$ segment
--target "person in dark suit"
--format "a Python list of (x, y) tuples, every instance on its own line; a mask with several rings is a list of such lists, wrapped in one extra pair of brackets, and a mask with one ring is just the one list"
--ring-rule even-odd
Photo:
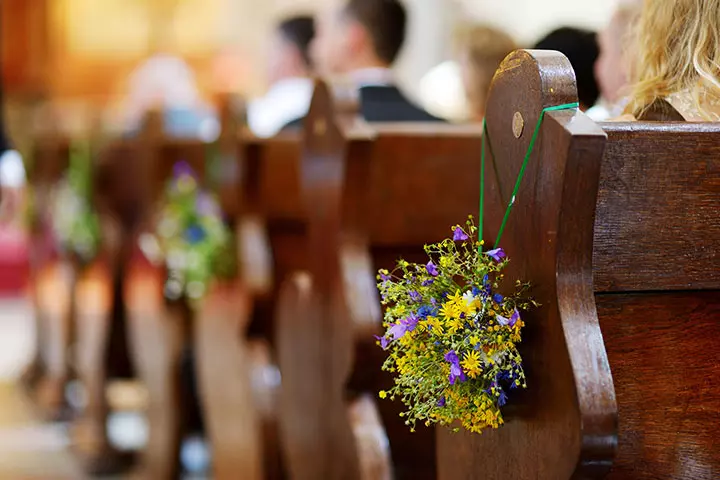
[(326, 77), (345, 76), (358, 88), (361, 113), (367, 122), (407, 122), (440, 121), (410, 101), (395, 84), (394, 78), (390, 69), (399, 54), (405, 39), (407, 24), (406, 10), (398, 0), (348, 0), (346, 4), (326, 10), (316, 21), (316, 34), (311, 46), (311, 54), (318, 72)]

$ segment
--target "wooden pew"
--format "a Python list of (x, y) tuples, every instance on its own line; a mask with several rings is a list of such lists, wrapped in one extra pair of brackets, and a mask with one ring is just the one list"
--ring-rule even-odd
[(435, 478), (433, 437), (430, 429), (411, 433), (398, 415), (400, 406), (388, 403), (375, 404), (374, 395), (392, 381), (379, 370), (384, 356), (372, 337), (381, 330), (381, 311), (375, 283), (376, 267), (389, 265), (400, 255), (410, 259), (422, 252), (422, 244), (447, 237), (451, 225), (463, 220), (477, 205), (481, 137), (479, 128), (443, 125), (368, 125), (356, 119), (346, 93), (318, 83), (306, 124), (305, 143), (301, 167), (302, 193), (308, 216), (307, 271), (294, 276), (284, 285), (278, 317), (277, 338), (283, 383), (280, 414), (282, 441), (293, 478), (310, 479), (391, 478), (393, 468), (395, 478)]
[[(137, 225), (128, 237), (128, 245), (136, 245), (139, 234), (152, 227), (148, 222), (174, 164), (180, 160), (189, 161), (205, 186), (215, 182), (207, 178), (210, 173), (219, 174), (219, 191), (222, 205), (231, 225), (238, 230), (238, 247), (252, 263), (241, 262), (239, 276), (234, 281), (216, 283), (193, 310), (184, 304), (168, 304), (163, 295), (164, 267), (150, 265), (137, 250), (127, 260), (129, 264), (125, 277), (125, 300), (128, 306), (130, 341), (139, 376), (149, 391), (149, 413), (150, 439), (142, 460), (140, 475), (149, 478), (173, 478), (178, 472), (178, 450), (186, 426), (185, 417), (194, 407), (187, 402), (199, 401), (206, 433), (211, 445), (213, 460), (212, 470), (215, 478), (278, 478), (280, 474), (275, 434), (272, 425), (272, 406), (260, 405), (272, 401), (272, 381), (266, 381), (267, 373), (272, 371), (268, 342), (247, 342), (247, 331), (258, 309), (252, 298), (266, 296), (270, 283), (269, 261), (257, 265), (258, 253), (268, 254), (263, 225), (250, 215), (241, 216), (239, 211), (250, 211), (240, 203), (246, 197), (236, 188), (247, 176), (244, 169), (246, 148), (240, 138), (241, 130), (230, 111), (224, 110), (221, 136), (218, 143), (219, 163), (213, 166), (206, 165), (207, 156), (215, 147), (199, 141), (169, 139), (164, 136), (158, 120), (145, 131), (144, 136), (134, 147), (144, 152), (130, 168), (136, 176), (151, 179), (135, 193), (143, 199), (135, 207)], [(198, 399), (193, 399), (187, 385), (181, 385), (181, 362), (191, 361), (196, 372)], [(266, 317), (256, 327), (261, 335)], [(218, 166), (220, 171), (208, 172)]]
[(32, 190), (35, 217), (30, 228), (30, 247), (31, 289), (34, 308), (34, 317), (36, 336), (36, 350), (30, 365), (23, 374), (22, 381), (46, 418), (54, 420), (68, 417), (70, 413), (65, 397), (65, 388), (71, 376), (69, 357), (72, 333), (71, 302), (75, 272), (70, 259), (63, 256), (54, 240), (49, 218), (52, 199), (50, 195), (67, 170), (70, 145), (70, 140), (56, 131), (49, 131), (38, 136), (33, 146), (33, 167), (30, 173), (30, 183)]
[[(720, 272), (720, 124), (607, 123), (597, 126), (581, 113), (569, 110), (547, 113), (501, 243), (511, 260), (507, 278), (533, 282), (533, 295), (543, 306), (525, 316), (526, 330), (522, 351), (526, 365), (528, 389), (503, 428), (481, 435), (438, 431), (439, 478), (513, 478), (712, 479), (720, 474), (719, 424)], [(494, 238), (540, 112), (544, 107), (577, 101), (574, 75), (568, 61), (556, 52), (518, 51), (507, 58), (494, 79), (486, 117), (495, 155), (487, 163), (489, 215), (486, 237)]]

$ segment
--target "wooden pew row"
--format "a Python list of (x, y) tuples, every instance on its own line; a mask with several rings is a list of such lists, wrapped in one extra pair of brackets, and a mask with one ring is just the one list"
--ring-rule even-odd
[(36, 335), (36, 349), (31, 363), (23, 374), (22, 382), (45, 417), (51, 420), (65, 418), (70, 414), (65, 398), (65, 387), (71, 376), (68, 356), (72, 339), (71, 300), (75, 271), (69, 258), (64, 258), (54, 242), (52, 228), (48, 223), (52, 199), (51, 193), (67, 171), (70, 145), (69, 140), (54, 130), (41, 135), (34, 144), (32, 153), (34, 164), (29, 176), (33, 196), (32, 200), (35, 216), (30, 227), (31, 291), (34, 309), (34, 319)]
[[(527, 330), (523, 350), (528, 376), (528, 394), (519, 411), (502, 429), (482, 435), (438, 433), (439, 478), (513, 478), (712, 479), (720, 473), (719, 418), (720, 284), (720, 124), (642, 123), (595, 125), (579, 112), (560, 111), (547, 113), (502, 243), (512, 261), (508, 276), (532, 282), (541, 308), (526, 315)], [(486, 176), (491, 179), (488, 196), (501, 202), (490, 207), (489, 238), (497, 233), (503, 209), (529, 143), (531, 129), (543, 107), (576, 101), (574, 75), (568, 62), (556, 52), (517, 52), (505, 60), (492, 85), (487, 120), (496, 156), (488, 162)], [(517, 140), (512, 132), (515, 111), (525, 119), (525, 131)]]
[[(390, 383), (390, 378), (379, 370), (384, 356), (372, 337), (381, 330), (381, 312), (375, 284), (376, 265), (387, 265), (401, 255), (410, 260), (418, 257), (424, 243), (447, 237), (451, 225), (463, 220), (477, 205), (481, 132), (478, 126), (396, 125), (363, 124), (348, 108), (347, 93), (318, 83), (306, 123), (305, 142), (301, 167), (302, 193), (308, 216), (307, 271), (291, 278), (283, 288), (278, 316), (277, 344), (283, 383), (281, 395), (281, 438), (294, 479), (390, 478), (435, 478), (434, 445), (432, 430), (424, 429), (412, 434), (399, 416), (400, 406), (385, 402), (375, 405), (376, 392)], [(354, 403), (382, 418), (383, 426), (368, 436), (375, 439), (374, 464), (364, 457), (358, 430), (347, 407)], [(392, 462), (382, 461), (383, 436), (388, 438)]]
[[(503, 244), (513, 261), (508, 277), (531, 281), (542, 308), (529, 314), (524, 348), (530, 388), (508, 412), (507, 426), (481, 435), (438, 431), (438, 474), (440, 478), (656, 478), (714, 478), (718, 472), (717, 419), (718, 283), (718, 125), (595, 125), (582, 114), (569, 110), (548, 113), (518, 198)], [(479, 167), (479, 142), (473, 155), (456, 150), (451, 157), (461, 167), (450, 181), (428, 165), (442, 158), (414, 127), (402, 133), (413, 138), (403, 150), (388, 130), (360, 131), (334, 119), (328, 93), (320, 91), (311, 108), (302, 172), (305, 202), (321, 208), (309, 213), (309, 275), (297, 276), (287, 285), (282, 298), (278, 344), (283, 383), (281, 419), (283, 442), (298, 478), (356, 478), (362, 476), (343, 407), (352, 370), (363, 369), (363, 360), (353, 360), (351, 338), (379, 323), (372, 267), (389, 267), (398, 253), (420, 252), (423, 244), (446, 236), (445, 229), (477, 204), (477, 175), (464, 175)], [(488, 226), (484, 237), (494, 239), (532, 135), (532, 129), (543, 108), (577, 101), (574, 75), (566, 58), (553, 53), (519, 52), (508, 59), (495, 78), (487, 121), (497, 157), (490, 156), (486, 169)], [(424, 138), (435, 145), (442, 136), (437, 127)], [(387, 158), (402, 159), (405, 151), (414, 162), (396, 165)], [(309, 424), (321, 425), (326, 426), (312, 436), (306, 434)], [(298, 363), (300, 351), (318, 353)], [(681, 269), (668, 263), (682, 254)], [(703, 333), (683, 331), (697, 323)], [(667, 174), (678, 167), (683, 175)]]
[[(130, 348), (140, 379), (148, 390), (150, 439), (141, 461), (139, 476), (149, 478), (174, 478), (178, 473), (178, 457), (181, 440), (188, 427), (187, 416), (194, 413), (193, 400), (201, 403), (203, 419), (194, 419), (192, 428), (199, 428), (198, 421), (203, 421), (213, 454), (213, 473), (216, 478), (277, 478), (281, 475), (273, 424), (272, 391), (274, 381), (268, 342), (263, 340), (263, 333), (270, 324), (265, 305), (268, 300), (271, 276), (264, 227), (248, 206), (253, 195), (237, 188), (252, 172), (245, 171), (245, 159), (258, 153), (257, 142), (246, 147), (240, 138), (241, 130), (230, 111), (224, 110), (219, 150), (219, 163), (213, 166), (205, 164), (212, 146), (197, 140), (181, 140), (164, 137), (158, 116), (150, 119), (141, 139), (119, 141), (109, 148), (105, 177), (112, 180), (105, 186), (116, 203), (109, 208), (123, 221), (125, 251), (119, 253), (119, 264), (124, 265), (124, 300), (127, 305)], [(201, 184), (209, 186), (208, 174), (220, 174), (219, 193), (230, 223), (238, 231), (239, 249), (246, 261), (241, 261), (241, 274), (235, 281), (216, 285), (194, 310), (183, 301), (167, 303), (163, 291), (165, 272), (162, 266), (151, 265), (137, 247), (139, 235), (152, 229), (152, 217), (173, 167), (179, 161), (187, 161), (198, 175)], [(293, 141), (272, 143), (268, 156), (283, 155), (288, 144), (296, 152), (299, 143)], [(200, 399), (193, 399), (193, 388), (187, 388), (188, 368), (195, 369)], [(248, 342), (246, 332), (252, 322), (259, 341)], [(220, 171), (210, 172), (216, 166)]]

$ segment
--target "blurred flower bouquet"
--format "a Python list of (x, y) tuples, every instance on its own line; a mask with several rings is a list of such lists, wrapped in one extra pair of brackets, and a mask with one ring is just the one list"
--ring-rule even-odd
[(524, 296), (529, 286), (518, 281), (512, 295), (504, 296), (497, 292), (504, 268), (508, 261), (502, 248), (481, 252), (482, 243), (475, 240), (477, 230), (471, 216), (465, 227), (454, 226), (452, 238), (424, 247), (431, 260), (425, 265), (400, 260), (395, 271), (380, 270), (378, 277), (382, 301), (386, 307), (384, 320), (385, 334), (377, 339), (379, 345), (390, 353), (382, 369), (395, 373), (395, 384), (390, 390), (380, 392), (380, 398), (401, 398), (408, 410), (402, 414), (413, 430), (417, 421), (450, 425), (458, 420), (466, 430), (479, 433), (487, 427), (496, 428), (504, 423), (501, 409), (507, 401), (509, 390), (526, 386), (522, 360), (516, 346), (520, 342), (523, 323), (519, 312), (536, 304)]
[(163, 259), (168, 271), (168, 276), (165, 286), (165, 294), (168, 299), (175, 300), (185, 295), (192, 300), (197, 300), (205, 294), (211, 281), (216, 278), (230, 278), (236, 274), (236, 262), (232, 232), (224, 223), (221, 210), (215, 197), (200, 188), (195, 174), (187, 163), (181, 162), (174, 166), (173, 177), (166, 188), (164, 200), (155, 229), (155, 235), (141, 237), (140, 242), (141, 249), (151, 259)]
[(51, 196), (49, 212), (51, 226), (61, 250), (75, 256), (81, 264), (86, 264), (92, 261), (98, 253), (100, 242), (100, 223), (99, 218), (92, 205), (92, 196), (91, 159), (89, 147), (80, 148), (71, 146), (68, 170), (64, 178), (55, 186)]

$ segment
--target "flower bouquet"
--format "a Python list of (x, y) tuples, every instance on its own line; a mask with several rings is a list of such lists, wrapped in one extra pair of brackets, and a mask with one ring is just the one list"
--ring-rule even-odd
[(91, 160), (89, 148), (72, 148), (67, 174), (52, 190), (49, 212), (49, 221), (61, 250), (69, 253), (77, 258), (81, 264), (86, 264), (92, 261), (97, 254), (100, 244), (100, 220), (92, 205), (91, 176)]
[(526, 386), (521, 357), (517, 349), (523, 325), (520, 312), (536, 304), (524, 296), (529, 286), (518, 281), (512, 294), (504, 295), (498, 292), (508, 260), (503, 250), (499, 248), (482, 252), (482, 241), (475, 240), (477, 229), (471, 216), (465, 227), (453, 226), (453, 237), (424, 247), (430, 259), (426, 264), (415, 264), (400, 260), (395, 271), (379, 270), (378, 285), (385, 306), (384, 335), (377, 337), (378, 344), (390, 354), (382, 368), (395, 374), (394, 387), (380, 393), (381, 398), (400, 398), (408, 409), (402, 415), (413, 430), (418, 420), (428, 425), (435, 423), (449, 426), (457, 422), (471, 432), (481, 433), (485, 428), (497, 428), (504, 423), (501, 408), (508, 400), (509, 390)]
[(168, 275), (165, 287), (165, 296), (171, 300), (176, 300), (185, 295), (192, 300), (200, 299), (206, 292), (210, 281), (216, 278), (229, 278), (235, 275), (236, 265), (233, 236), (231, 231), (224, 222), (221, 210), (215, 197), (200, 188), (197, 178), (189, 165), (183, 161), (174, 166), (173, 177), (167, 186), (164, 199), (155, 228), (155, 234), (141, 237), (139, 246), (149, 258), (163, 261), (167, 267)]

